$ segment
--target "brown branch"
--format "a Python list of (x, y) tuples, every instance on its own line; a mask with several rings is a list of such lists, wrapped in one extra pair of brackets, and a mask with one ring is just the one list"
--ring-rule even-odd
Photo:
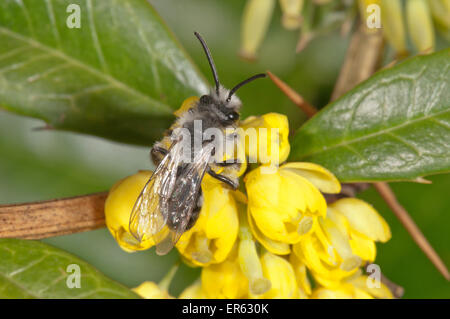
[(353, 33), (348, 50), (347, 51), (344, 63), (341, 69), (338, 79), (331, 97), (331, 102), (338, 98), (357, 85), (371, 76), (379, 67), (381, 61), (384, 44), (381, 31), (371, 32), (367, 32), (364, 26), (361, 24), (359, 28)]
[(279, 89), (296, 105), (309, 117), (311, 117), (317, 113), (317, 109), (309, 103), (297, 92), (290, 87), (284, 82), (268, 70), (267, 73), (270, 78)]
[(416, 243), (444, 277), (448, 280), (450, 280), (450, 275), (448, 270), (445, 265), (431, 245), (405, 209), (398, 201), (395, 195), (387, 183), (375, 183), (374, 186), (378, 192), (380, 194), (408, 232)]
[(104, 209), (104, 205), (107, 195), (106, 191), (102, 193), (94, 194), (83, 196), (39, 202), (10, 205), (0, 205), (0, 238), (11, 238), (40, 239), (50, 237), (82, 232), (99, 228), (105, 226)]

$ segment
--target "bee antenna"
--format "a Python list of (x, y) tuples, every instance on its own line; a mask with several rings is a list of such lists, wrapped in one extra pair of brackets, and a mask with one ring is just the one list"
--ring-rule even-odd
[(212, 71), (216, 87), (216, 92), (218, 96), (219, 94), (219, 87), (220, 85), (218, 76), (216, 68), (212, 57), (209, 49), (206, 43), (198, 32), (194, 32), (194, 35), (197, 37), (201, 44), (203, 48)]
[(230, 90), (227, 100), (227, 102), (229, 102), (234, 93), (241, 87), (246, 84), (255, 80), (259, 78), (263, 78), (267, 76), (267, 74), (263, 73), (259, 73), (261, 74), (257, 74), (239, 83), (234, 87)]

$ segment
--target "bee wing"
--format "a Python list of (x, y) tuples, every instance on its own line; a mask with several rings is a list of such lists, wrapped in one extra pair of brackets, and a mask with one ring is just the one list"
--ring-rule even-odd
[(200, 189), (202, 180), (208, 166), (212, 150), (215, 147), (211, 144), (208, 144), (196, 154), (192, 163), (188, 163), (177, 178), (174, 191), (168, 203), (169, 215), (172, 216), (172, 213), (177, 217), (176, 227), (161, 235), (157, 240), (156, 250), (159, 255), (163, 255), (169, 252), (178, 241), (182, 234), (185, 232), (193, 211), (197, 204), (197, 196)]
[(141, 241), (146, 237), (152, 236), (160, 232), (166, 223), (168, 214), (163, 207), (167, 207), (167, 201), (174, 189), (180, 158), (181, 143), (174, 142), (169, 149), (168, 153), (164, 157), (141, 192), (136, 201), (130, 216), (129, 227), (129, 231), (137, 240)]

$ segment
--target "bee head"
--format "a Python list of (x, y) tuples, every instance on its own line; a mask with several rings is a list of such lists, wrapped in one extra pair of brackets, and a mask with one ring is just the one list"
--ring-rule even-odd
[(239, 117), (238, 112), (242, 104), (239, 98), (234, 95), (237, 90), (244, 85), (256, 79), (266, 77), (266, 73), (257, 74), (239, 83), (230, 90), (228, 90), (221, 86), (219, 80), (216, 68), (209, 49), (201, 36), (196, 32), (194, 32), (195, 36), (197, 37), (201, 44), (207, 57), (208, 62), (212, 71), (215, 83), (215, 89), (208, 95), (203, 95), (200, 99), (200, 103), (204, 105), (210, 105), (212, 104), (218, 107), (226, 119), (225, 121), (235, 122)]

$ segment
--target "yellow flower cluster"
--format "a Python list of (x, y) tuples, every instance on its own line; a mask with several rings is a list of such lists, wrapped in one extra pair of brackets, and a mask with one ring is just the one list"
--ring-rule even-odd
[[(408, 37), (418, 52), (426, 53), (433, 52), (435, 45), (435, 30), (439, 31), (446, 40), (450, 39), (450, 0), (357, 0), (362, 22), (367, 22), (369, 32), (381, 29), (385, 38), (395, 50), (399, 56), (407, 55)], [(316, 35), (326, 32), (340, 25), (342, 33), (349, 29), (355, 19), (353, 2), (344, 3), (334, 0), (317, 0), (313, 1), (297, 0), (279, 0), (282, 13), (282, 24), (285, 29), (290, 30), (301, 29), (299, 40), (297, 44), (297, 52), (301, 51)], [(255, 59), (269, 27), (277, 1), (273, 0), (247, 0), (242, 19), (241, 30), (241, 40), (240, 55), (245, 58), (251, 60)], [(320, 7), (327, 4), (327, 9), (320, 11)], [(312, 21), (315, 15), (319, 17), (320, 21)], [(315, 14), (315, 10), (319, 10), (320, 14)]]
[(405, 1), (399, 0), (359, 0), (359, 6), (361, 15), (365, 20), (370, 19), (370, 15), (376, 14), (376, 10), (372, 11), (369, 6), (374, 5), (378, 5), (381, 20), (383, 33), (386, 39), (400, 56), (407, 54), (407, 34), (416, 49), (420, 52), (433, 52), (435, 45), (435, 28), (448, 39), (450, 30), (450, 0), (409, 0)]
[[(252, 60), (256, 58), (257, 52), (263, 41), (268, 29), (277, 0), (247, 0), (242, 19), (241, 32), (241, 43), (240, 54), (244, 59)], [(297, 51), (300, 51), (313, 36), (313, 32), (311, 32), (311, 21), (309, 21), (310, 13), (306, 19), (302, 15), (307, 5), (323, 5), (331, 2), (334, 0), (316, 0), (310, 3), (304, 0), (279, 0), (282, 13), (282, 18), (281, 22), (283, 27), (288, 30), (295, 30), (302, 28), (299, 41), (297, 47)], [(306, 11), (312, 12), (310, 9)]]
[[(265, 143), (267, 136), (257, 136), (257, 145), (277, 143), (280, 166), (260, 157), (252, 146), (245, 147), (246, 157), (255, 159), (259, 163), (249, 164), (240, 190), (234, 191), (206, 174), (202, 183), (204, 199), (199, 218), (194, 227), (182, 235), (176, 246), (184, 262), (189, 265), (202, 267), (201, 278), (182, 292), (181, 298), (392, 298), (389, 291), (382, 283), (376, 288), (366, 284), (366, 277), (362, 275), (361, 268), (366, 262), (374, 262), (376, 253), (375, 242), (386, 242), (391, 236), (388, 225), (373, 207), (361, 200), (352, 198), (342, 199), (328, 205), (322, 193), (339, 193), (341, 188), (339, 181), (332, 173), (317, 164), (297, 162), (286, 162), (290, 148), (288, 137), (289, 128), (287, 118), (282, 114), (271, 113), (258, 117), (251, 117), (241, 123), (241, 128), (278, 128), (278, 138)], [(112, 188), (105, 205), (106, 221), (108, 228), (121, 247), (127, 251), (147, 249), (154, 245), (151, 240), (139, 243), (128, 232), (128, 221), (135, 200), (150, 175), (149, 171), (142, 171), (119, 182)], [(141, 295), (150, 298), (168, 298), (167, 288), (147, 282), (134, 290)]]

